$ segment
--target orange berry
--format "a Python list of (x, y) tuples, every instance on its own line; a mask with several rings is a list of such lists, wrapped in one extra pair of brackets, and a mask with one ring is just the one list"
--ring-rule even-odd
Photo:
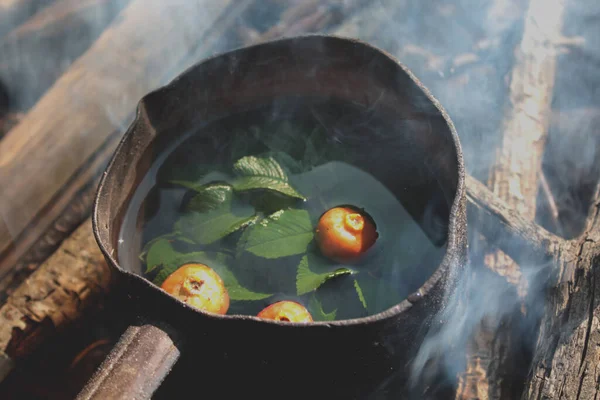
[(371, 220), (360, 212), (348, 207), (336, 207), (329, 210), (321, 216), (316, 229), (316, 241), (323, 255), (337, 262), (350, 262), (356, 259), (372, 247), (378, 237), (375, 225)]
[(228, 310), (230, 301), (228, 293), (221, 278), (214, 270), (203, 264), (185, 264), (166, 278), (160, 287), (170, 294), (193, 307), (209, 312), (219, 314), (225, 314)]
[(257, 316), (261, 318), (287, 322), (311, 322), (313, 321), (312, 317), (305, 307), (298, 303), (290, 301), (280, 301), (269, 306), (262, 310)]

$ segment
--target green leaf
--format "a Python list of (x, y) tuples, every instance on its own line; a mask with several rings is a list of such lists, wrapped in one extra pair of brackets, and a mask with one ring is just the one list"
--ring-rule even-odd
[(233, 183), (235, 191), (245, 191), (261, 189), (276, 191), (285, 195), (303, 200), (307, 199), (292, 187), (288, 181), (287, 175), (279, 163), (272, 157), (261, 158), (252, 156), (242, 158), (235, 163), (233, 168), (235, 173), (238, 177)]
[(161, 240), (155, 241), (148, 251), (146, 258), (146, 273), (153, 271), (156, 267), (167, 264), (174, 259), (177, 255), (170, 242), (166, 239), (159, 239)]
[(367, 309), (367, 304), (361, 288), (357, 280), (355, 278), (354, 282), (354, 286), (358, 295), (359, 299), (361, 302), (364, 308)]
[[(333, 271), (320, 273), (313, 272), (310, 268), (309, 263), (309, 256), (305, 255), (301, 260), (297, 271), (296, 282), (297, 294), (302, 295), (314, 291), (328, 280), (341, 276), (354, 274), (353, 270), (346, 268), (339, 268)], [(310, 257), (310, 263), (312, 264), (315, 259), (314, 257)]]
[(255, 222), (259, 218), (254, 213), (254, 209), (249, 207), (233, 212), (224, 207), (205, 213), (190, 212), (180, 218), (175, 225), (175, 229), (181, 232), (196, 243), (204, 245), (211, 244), (224, 237)]
[(240, 285), (240, 284), (235, 276), (230, 270), (225, 267), (218, 267), (214, 269), (222, 278), (227, 289), (230, 299), (234, 301), (244, 301), (261, 300), (272, 296), (272, 294), (254, 292)]
[(265, 218), (258, 223), (248, 228), (243, 234), (238, 243), (238, 252), (247, 251), (258, 256), (271, 259), (305, 253), (308, 245), (313, 240), (313, 229), (308, 212), (304, 210), (281, 210)]
[(172, 232), (167, 234), (166, 234), (156, 237), (145, 244), (139, 256), (140, 260), (144, 262), (147, 262), (147, 254), (152, 246), (157, 242), (163, 240), (169, 240), (167, 239), (175, 240), (173, 239), (181, 240), (181, 239), (178, 232)]
[(322, 305), (314, 294), (309, 300), (308, 307), (312, 316), (314, 321), (333, 321), (336, 317), (337, 309), (335, 309), (329, 313), (325, 313), (322, 307)]
[(256, 210), (265, 214), (265, 215), (269, 215), (274, 213), (280, 210), (286, 209), (292, 207), (297, 200), (280, 194), (276, 192), (266, 191), (252, 198), (250, 202), (254, 206)]
[(194, 189), (199, 193), (191, 199), (187, 205), (187, 210), (189, 211), (206, 212), (218, 209), (219, 207), (228, 206), (230, 207), (233, 196), (233, 189), (229, 184), (218, 182), (216, 182)]

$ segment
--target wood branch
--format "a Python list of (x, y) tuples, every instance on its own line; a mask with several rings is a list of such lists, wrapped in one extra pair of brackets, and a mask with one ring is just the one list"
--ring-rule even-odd
[[(517, 51), (511, 77), (508, 106), (504, 120), (502, 145), (497, 152), (495, 164), (492, 168), (488, 184), (492, 190), (522, 217), (533, 221), (535, 217), (538, 182), (547, 135), (556, 70), (556, 53), (550, 42), (561, 35), (564, 9), (563, 1), (531, 0), (525, 19), (522, 39)], [(464, 389), (483, 385), (487, 390), (482, 399), (514, 399), (520, 389), (514, 381), (519, 379), (515, 367), (526, 362), (513, 343), (520, 340), (511, 333), (511, 325), (517, 323), (518, 313), (510, 313), (506, 316), (488, 315), (473, 336), (467, 360), (467, 371), (477, 365), (486, 372), (476, 382), (463, 384), (457, 392), (456, 399), (471, 399), (471, 390)], [(530, 284), (524, 276), (519, 265), (504, 252), (497, 250), (485, 255), (485, 267), (505, 278), (511, 284), (516, 286), (516, 292), (522, 300), (522, 309), (525, 314), (524, 302)], [(547, 238), (536, 238), (541, 245), (537, 246), (542, 252), (550, 246)], [(541, 229), (522, 233), (533, 237), (535, 233), (543, 233)], [(485, 325), (493, 325), (495, 331), (491, 335)], [(465, 382), (469, 379), (463, 375), (459, 380)], [(504, 243), (505, 248), (511, 248), (511, 243)], [(476, 340), (478, 335), (489, 340)]]
[(127, 3), (129, 0), (57, 0), (40, 11), (12, 31), (0, 41), (0, 80), (7, 87), (11, 105), (15, 109), (26, 110), (32, 107), (42, 94), (51, 86), (67, 67), (89, 47)]
[(467, 198), (469, 206), (468, 213), (469, 222), (474, 226), (485, 236), (487, 241), (517, 261), (524, 260), (528, 261), (547, 262), (551, 259), (556, 262), (562, 253), (570, 247), (570, 243), (546, 230), (511, 207), (480, 182), (471, 176), (467, 176)]
[[(212, 35), (219, 35), (223, 28), (216, 21), (229, 5), (230, 1), (203, 0), (192, 4), (184, 0), (165, 2), (158, 0), (134, 0), (120, 15), (118, 21), (105, 31), (89, 50), (72, 65), (27, 115), (0, 143), (0, 184), (3, 188), (0, 205), (0, 258), (18, 260), (28, 247), (15, 244), (28, 237), (30, 245), (47, 230), (76, 192), (89, 183), (89, 179), (77, 179), (77, 175), (90, 159), (111, 145), (115, 132), (122, 133), (140, 98), (167, 80), (184, 64), (189, 63), (190, 48), (194, 46), (195, 54), (209, 54)], [(13, 264), (2, 261), (0, 269), (0, 279), (10, 272)], [(45, 209), (49, 207), (57, 212), (51, 216)], [(248, 4), (237, 1), (236, 7)], [(97, 160), (97, 166), (102, 165), (103, 160)]]
[(55, 0), (0, 0), (0, 37), (7, 33), (26, 20), (38, 10), (52, 3)]
[(91, 233), (91, 219), (88, 219), (65, 241), (55, 253), (12, 294), (0, 309), (0, 381), (6, 376), (14, 363), (28, 356), (45, 340), (65, 328), (71, 322), (80, 317), (85, 310), (97, 302), (99, 298), (107, 293), (111, 281), (110, 270)]
[(574, 248), (576, 255), (562, 258), (559, 263), (560, 271), (556, 283), (547, 300), (546, 312), (540, 324), (540, 331), (537, 339), (530, 375), (526, 384), (523, 399), (595, 399), (600, 397), (600, 389), (598, 385), (598, 366), (600, 362), (600, 278), (600, 183), (592, 199), (585, 231), (576, 241)]

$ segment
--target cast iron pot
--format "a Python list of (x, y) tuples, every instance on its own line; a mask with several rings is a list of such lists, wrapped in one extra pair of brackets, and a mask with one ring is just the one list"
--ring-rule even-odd
[[(455, 285), (456, 275), (466, 259), (467, 240), (466, 231), (464, 166), (459, 141), (451, 120), (440, 105), (407, 68), (382, 51), (360, 41), (329, 36), (311, 35), (264, 43), (218, 55), (191, 67), (168, 85), (145, 96), (138, 105), (137, 116), (118, 147), (100, 183), (93, 214), (93, 230), (98, 243), (119, 282), (127, 289), (123, 302), (138, 317), (78, 398), (150, 398), (177, 360), (181, 393), (207, 398), (283, 398), (342, 399), (367, 398), (392, 376), (405, 381), (410, 363), (434, 316), (444, 307), (444, 300)], [(336, 100), (334, 104), (346, 103), (363, 110), (353, 115), (329, 119), (328, 134), (335, 135), (347, 154), (353, 155), (353, 163), (377, 178), (394, 194), (402, 193), (403, 205), (433, 240), (445, 246), (445, 254), (437, 270), (407, 299), (386, 311), (365, 318), (306, 324), (265, 321), (252, 316), (231, 315), (217, 316), (190, 308), (117, 261), (119, 234), (128, 205), (143, 176), (163, 149), (204, 123), (262, 105), (285, 108), (292, 104), (311, 104), (317, 109)], [(376, 136), (369, 131), (369, 119), (375, 114), (392, 122), (398, 128)], [(390, 398), (398, 398), (399, 393), (388, 393)]]

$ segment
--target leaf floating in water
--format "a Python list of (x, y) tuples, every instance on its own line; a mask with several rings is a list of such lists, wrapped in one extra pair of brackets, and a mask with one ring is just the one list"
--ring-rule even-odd
[(220, 275), (224, 282), (226, 288), (227, 288), (230, 299), (234, 301), (250, 301), (261, 300), (272, 296), (272, 294), (262, 293), (258, 292), (254, 292), (249, 289), (242, 286), (238, 281), (234, 274), (230, 270), (223, 266), (219, 267), (214, 267), (215, 271)]
[(196, 243), (204, 245), (210, 244), (255, 222), (258, 218), (253, 207), (246, 204), (234, 204), (234, 198), (231, 186), (220, 182), (215, 182), (198, 189), (198, 194), (191, 200), (187, 207), (190, 211), (179, 219), (175, 225), (175, 229)]
[(365, 309), (366, 311), (367, 307), (367, 304), (361, 288), (357, 280), (355, 278), (354, 282), (354, 286), (357, 293), (360, 301)]
[(259, 218), (254, 212), (254, 208), (247, 207), (243, 210), (237, 210), (235, 213), (225, 208), (220, 208), (211, 212), (203, 213), (191, 212), (185, 215), (178, 220), (175, 225), (176, 229), (182, 232), (182, 234), (194, 241), (195, 243), (205, 245), (211, 244), (255, 222)]
[(233, 184), (235, 190), (240, 191), (245, 191), (261, 189), (275, 191), (291, 197), (306, 200), (306, 198), (292, 187), (288, 181), (287, 175), (279, 163), (272, 157), (263, 158), (252, 156), (242, 158), (235, 163), (233, 168), (235, 173), (238, 177)]
[(149, 249), (145, 258), (146, 266), (146, 273), (148, 273), (160, 266), (167, 265), (174, 259), (177, 257), (178, 253), (174, 250), (170, 241), (166, 237), (162, 237), (157, 240), (152, 241), (152, 243)]
[(312, 271), (309, 264), (313, 264), (316, 259), (317, 258), (311, 257), (309, 262), (309, 255), (305, 255), (301, 260), (297, 271), (296, 282), (297, 294), (302, 295), (314, 291), (328, 280), (345, 275), (350, 275), (354, 273), (353, 270), (346, 268), (339, 268), (334, 271), (318, 273)]
[(308, 245), (313, 239), (313, 229), (308, 212), (304, 210), (281, 210), (267, 217), (251, 227), (244, 232), (238, 243), (238, 253), (247, 251), (258, 256), (270, 259), (289, 256), (305, 253)]
[(231, 206), (233, 195), (233, 190), (231, 186), (225, 183), (215, 182), (195, 189), (198, 193), (191, 199), (187, 205), (187, 210), (189, 211), (206, 212), (211, 211), (223, 206)]
[(252, 198), (250, 202), (254, 206), (256, 210), (265, 214), (269, 215), (281, 210), (287, 209), (292, 207), (297, 200), (281, 194), (277, 192), (269, 191), (265, 191)]
[(314, 294), (309, 301), (308, 307), (310, 312), (312, 316), (315, 321), (331, 321), (335, 320), (337, 312), (337, 308), (328, 313), (325, 313), (322, 307), (322, 305)]

